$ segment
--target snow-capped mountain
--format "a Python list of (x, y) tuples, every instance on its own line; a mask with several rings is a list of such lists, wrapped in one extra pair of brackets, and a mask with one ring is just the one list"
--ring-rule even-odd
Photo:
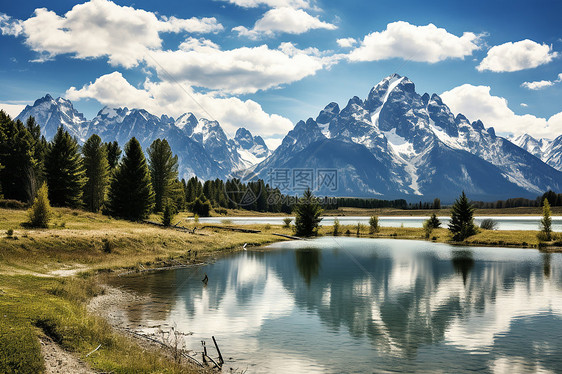
[(26, 106), (24, 109), (16, 118), (24, 122), (32, 115), (41, 126), (41, 129), (46, 138), (51, 139), (57, 131), (58, 127), (62, 125), (72, 136), (84, 141), (88, 126), (88, 122), (84, 116), (75, 109), (70, 101), (60, 97), (55, 100), (48, 93), (46, 96), (35, 101), (34, 106)]
[(122, 147), (133, 136), (137, 138), (145, 150), (157, 138), (167, 139), (174, 153), (178, 154), (180, 176), (186, 178), (196, 175), (202, 179), (227, 178), (233, 170), (245, 168), (263, 160), (269, 154), (269, 150), (260, 137), (254, 137), (246, 129), (241, 129), (246, 140), (239, 138), (229, 139), (218, 122), (202, 118), (198, 119), (191, 113), (183, 114), (176, 120), (165, 115), (158, 117), (142, 109), (116, 108), (104, 107), (90, 122), (75, 109), (70, 101), (61, 98), (53, 99), (49, 94), (35, 102), (33, 106), (27, 106), (17, 118), (25, 122), (30, 115), (35, 117), (47, 139), (51, 139), (60, 124), (82, 143), (93, 134), (97, 134), (105, 141), (117, 141)]
[(556, 169), (562, 171), (562, 134), (553, 140), (543, 138), (541, 139), (536, 139), (529, 135), (525, 134), (512, 139), (512, 142), (515, 144), (531, 153), (544, 162)]
[[(371, 90), (365, 100), (354, 96), (341, 111), (337, 103), (329, 103), (315, 119), (299, 122), (270, 157), (249, 170), (266, 179), (272, 170), (294, 167), (315, 169), (334, 168), (338, 170), (339, 187), (332, 194), (351, 196), (409, 197), (413, 200), (416, 196), (452, 198), (464, 190), (474, 199), (489, 199), (519, 196), (533, 197), (547, 189), (560, 190), (562, 186), (562, 174), (503, 137), (496, 136), (493, 128), (486, 129), (481, 121), (471, 122), (461, 114), (454, 116), (438, 95), (416, 94), (414, 83), (405, 77), (393, 75), (384, 79)], [(328, 190), (320, 188), (319, 192), (329, 194)]]
[[(165, 115), (158, 117), (142, 109), (103, 108), (91, 122), (74, 109), (70, 101), (47, 95), (26, 108), (17, 118), (24, 121), (33, 114), (47, 138), (51, 138), (60, 124), (81, 142), (95, 132), (105, 141), (117, 140), (121, 147), (134, 135), (146, 149), (155, 138), (166, 138), (179, 158), (181, 177), (197, 176), (203, 179), (226, 178), (231, 176), (256, 175), (285, 192), (296, 193), (295, 179), (285, 178), (283, 186), (270, 179), (277, 171), (313, 170), (312, 185), (318, 194), (388, 198), (405, 198), (416, 201), (438, 197), (450, 201), (463, 190), (473, 199), (489, 200), (520, 196), (532, 198), (549, 189), (562, 191), (562, 135), (554, 140), (537, 140), (527, 135), (511, 140), (496, 135), (493, 128), (487, 128), (478, 120), (472, 122), (461, 114), (455, 116), (438, 95), (418, 94), (413, 83), (406, 77), (393, 75), (384, 79), (369, 92), (365, 100), (355, 96), (342, 108), (336, 103), (329, 103), (316, 118), (298, 122), (274, 152), (270, 151), (261, 137), (252, 135), (248, 130), (240, 127), (233, 138), (229, 138), (218, 122), (186, 113), (174, 119)], [(337, 185), (323, 185), (320, 173), (336, 171)]]

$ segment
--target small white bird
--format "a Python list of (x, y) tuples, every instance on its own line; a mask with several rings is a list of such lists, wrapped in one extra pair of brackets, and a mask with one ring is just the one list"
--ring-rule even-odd
[(248, 243), (246, 243), (243, 245), (243, 249), (246, 250), (247, 250), (246, 247)]

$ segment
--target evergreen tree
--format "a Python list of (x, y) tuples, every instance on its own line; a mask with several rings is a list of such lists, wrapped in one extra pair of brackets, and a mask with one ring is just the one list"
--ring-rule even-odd
[(441, 203), (439, 198), (435, 198), (432, 206), (432, 209), (441, 209)]
[(84, 161), (86, 180), (84, 188), (84, 201), (86, 208), (90, 211), (95, 212), (99, 211), (105, 199), (109, 178), (109, 166), (107, 158), (106, 149), (103, 145), (99, 136), (94, 133), (85, 143), (82, 150), (84, 157)]
[(552, 224), (550, 204), (547, 198), (545, 198), (543, 202), (543, 217), (540, 222), (541, 229), (541, 233), (543, 234), (546, 241), (548, 241), (552, 240)]
[(449, 229), (453, 235), (453, 240), (458, 241), (462, 241), (476, 233), (476, 228), (473, 221), (474, 208), (463, 191), (460, 197), (455, 202), (451, 211), (451, 221), (449, 224)]
[(45, 176), (44, 163), (48, 148), (48, 143), (43, 135), (41, 135), (40, 126), (36, 122), (34, 117), (30, 116), (26, 122), (26, 128), (32, 137), (34, 150), (33, 155), (34, 161), (33, 168), (30, 170), (31, 174), (29, 177), (28, 188), (30, 196), (35, 196), (36, 189), (45, 181)]
[(121, 155), (122, 152), (119, 146), (117, 141), (112, 141), (114, 142), (104, 143), (105, 149), (106, 147), (107, 158), (110, 170), (113, 170), (117, 168)]
[(154, 193), (152, 189), (150, 174), (145, 157), (140, 144), (137, 139), (133, 137), (125, 146), (125, 154), (119, 166), (116, 170), (112, 178), (108, 195), (108, 206), (110, 215), (136, 221), (147, 218), (152, 210), (154, 203)]
[(208, 217), (210, 214), (211, 207), (211, 203), (206, 199), (202, 199), (198, 197), (192, 203), (188, 204), (188, 209), (196, 215), (200, 217)]
[(378, 232), (380, 229), (378, 216), (371, 216), (369, 220), (370, 231), (370, 235), (371, 234)]
[(36, 165), (36, 161), (33, 156), (34, 154), (34, 143), (33, 138), (21, 121), (13, 121), (4, 111), (0, 111), (0, 164), (4, 165), (0, 173), (0, 181), (2, 185), (3, 194), (6, 199), (14, 199), (26, 202), (31, 200), (36, 188), (31, 188), (36, 179), (31, 179)]
[(80, 155), (77, 142), (61, 126), (58, 129), (49, 148), (45, 162), (46, 177), (49, 187), (49, 196), (53, 205), (60, 206), (79, 207), (82, 203), (83, 187), (86, 180), (83, 161)]
[(31, 207), (28, 212), (29, 218), (29, 225), (32, 227), (43, 228), (47, 228), (49, 221), (52, 217), (52, 213), (48, 197), (48, 189), (46, 183), (43, 183), (41, 187), (37, 192), (37, 195)]
[(168, 201), (171, 197), (175, 181), (178, 175), (178, 160), (177, 156), (174, 156), (168, 143), (167, 140), (155, 139), (148, 149), (149, 162), (152, 184), (155, 196), (155, 212), (162, 212), (164, 204), (170, 203)]
[(436, 229), (440, 227), (441, 223), (435, 213), (434, 212), (428, 220), (427, 219), (428, 225), (428, 226), (432, 228), (432, 229)]
[(321, 206), (308, 188), (304, 193), (302, 198), (300, 198), (298, 204), (294, 207), (295, 221), (296, 236), (311, 236), (317, 234), (319, 224), (322, 219), (320, 215), (322, 212)]
[(166, 227), (172, 226), (171, 225), (174, 214), (172, 209), (170, 206), (170, 204), (165, 204), (163, 211), (162, 220), (162, 224)]

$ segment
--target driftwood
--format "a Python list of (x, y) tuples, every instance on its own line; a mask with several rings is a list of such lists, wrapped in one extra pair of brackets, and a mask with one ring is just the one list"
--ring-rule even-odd
[(209, 228), (226, 230), (239, 232), (248, 233), (258, 233), (262, 232), (259, 230), (247, 229), (237, 228), (235, 227), (221, 226), (207, 225), (203, 227), (205, 228)]
[(212, 339), (216, 348), (217, 352), (219, 356), (219, 361), (222, 367), (222, 364), (224, 364), (224, 361), (221, 353), (215, 338), (216, 337), (212, 336)]
[(284, 234), (272, 233), (272, 235), (278, 236), (294, 240), (304, 240), (304, 239), (299, 237), (287, 235)]

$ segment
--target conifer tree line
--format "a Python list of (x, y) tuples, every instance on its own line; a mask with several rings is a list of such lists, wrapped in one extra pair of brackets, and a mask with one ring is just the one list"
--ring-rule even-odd
[[(156, 139), (145, 152), (136, 138), (130, 139), (122, 150), (116, 141), (104, 143), (100, 137), (94, 134), (80, 147), (77, 141), (67, 131), (60, 127), (51, 141), (47, 141), (41, 134), (40, 127), (32, 116), (24, 123), (12, 120), (4, 111), (0, 111), (0, 195), (5, 199), (16, 200), (27, 203), (33, 202), (40, 187), (46, 182), (50, 202), (52, 206), (79, 208), (132, 220), (143, 220), (152, 212), (171, 215), (187, 209), (201, 216), (207, 216), (212, 212), (226, 214), (226, 209), (241, 208), (254, 211), (291, 213), (295, 202), (260, 179), (244, 183), (238, 179), (201, 181), (196, 176), (186, 180), (178, 178), (178, 159), (165, 139)], [(323, 205), (323, 209), (336, 209), (340, 207), (422, 209), (438, 209), (442, 206), (438, 198), (430, 203), (408, 204), (405, 199), (385, 200), (362, 198), (333, 198)], [(549, 191), (535, 200), (513, 199), (491, 203), (472, 202), (475, 207), (485, 207), (538, 206), (546, 199), (552, 207), (562, 205), (562, 195)]]

